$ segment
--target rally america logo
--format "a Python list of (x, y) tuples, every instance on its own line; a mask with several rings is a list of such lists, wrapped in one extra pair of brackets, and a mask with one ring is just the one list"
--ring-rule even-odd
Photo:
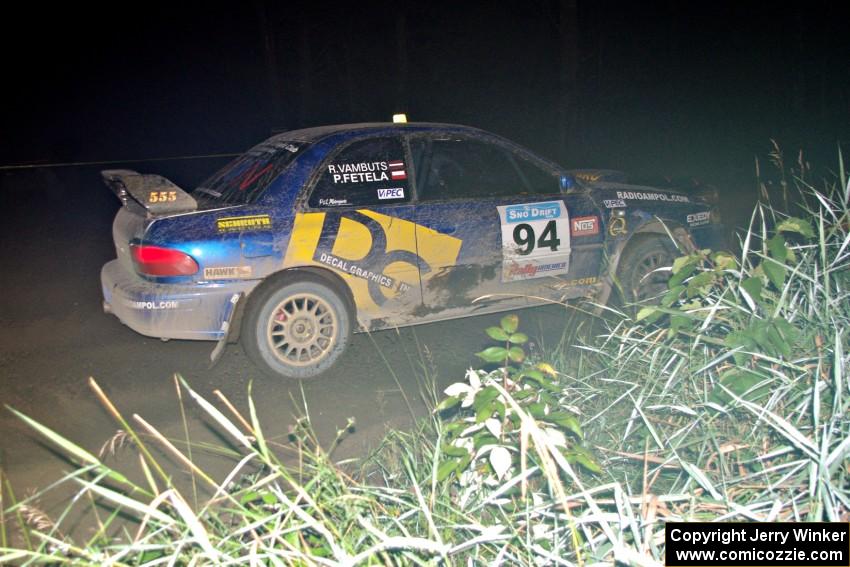
[(395, 181), (402, 180), (406, 180), (407, 177), (403, 161), (399, 160), (394, 161), (390, 161), (388, 164), (390, 171), (391, 179)]

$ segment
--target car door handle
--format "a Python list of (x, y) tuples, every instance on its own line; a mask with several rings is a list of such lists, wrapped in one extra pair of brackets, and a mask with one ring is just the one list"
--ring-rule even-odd
[(450, 235), (455, 233), (458, 227), (454, 226), (448, 226), (446, 227), (437, 227), (435, 230), (440, 233)]

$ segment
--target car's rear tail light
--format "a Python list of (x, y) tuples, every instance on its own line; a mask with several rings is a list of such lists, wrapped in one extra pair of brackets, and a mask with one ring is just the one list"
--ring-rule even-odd
[(184, 276), (196, 274), (199, 268), (197, 262), (189, 255), (179, 250), (154, 246), (131, 244), (130, 249), (132, 258), (138, 272), (145, 275), (154, 276)]

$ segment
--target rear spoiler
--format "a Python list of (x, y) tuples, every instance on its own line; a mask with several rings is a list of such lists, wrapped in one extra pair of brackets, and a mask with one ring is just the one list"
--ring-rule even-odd
[(142, 205), (151, 215), (187, 212), (196, 211), (197, 203), (194, 198), (169, 180), (161, 176), (152, 174), (143, 174), (130, 170), (103, 170), (101, 174), (105, 182), (121, 201), (123, 205), (127, 206), (130, 198)]

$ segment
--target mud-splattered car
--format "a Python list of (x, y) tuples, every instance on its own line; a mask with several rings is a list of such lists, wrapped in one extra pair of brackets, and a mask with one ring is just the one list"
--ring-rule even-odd
[(629, 302), (661, 290), (666, 277), (655, 269), (671, 264), (676, 248), (715, 247), (721, 234), (711, 205), (688, 193), (627, 184), (617, 171), (566, 170), (501, 137), (469, 127), (429, 123), (342, 125), (284, 132), (256, 146), (188, 193), (164, 178), (125, 170), (104, 170), (103, 178), (124, 204), (114, 220), (113, 233), (118, 258), (106, 264), (101, 274), (105, 310), (139, 333), (153, 337), (220, 341), (213, 354), (240, 338), (247, 353), (262, 369), (277, 375), (302, 378), (321, 374), (341, 356), (352, 332), (402, 326), (530, 306), (543, 301), (595, 295), (605, 301), (616, 280)]

